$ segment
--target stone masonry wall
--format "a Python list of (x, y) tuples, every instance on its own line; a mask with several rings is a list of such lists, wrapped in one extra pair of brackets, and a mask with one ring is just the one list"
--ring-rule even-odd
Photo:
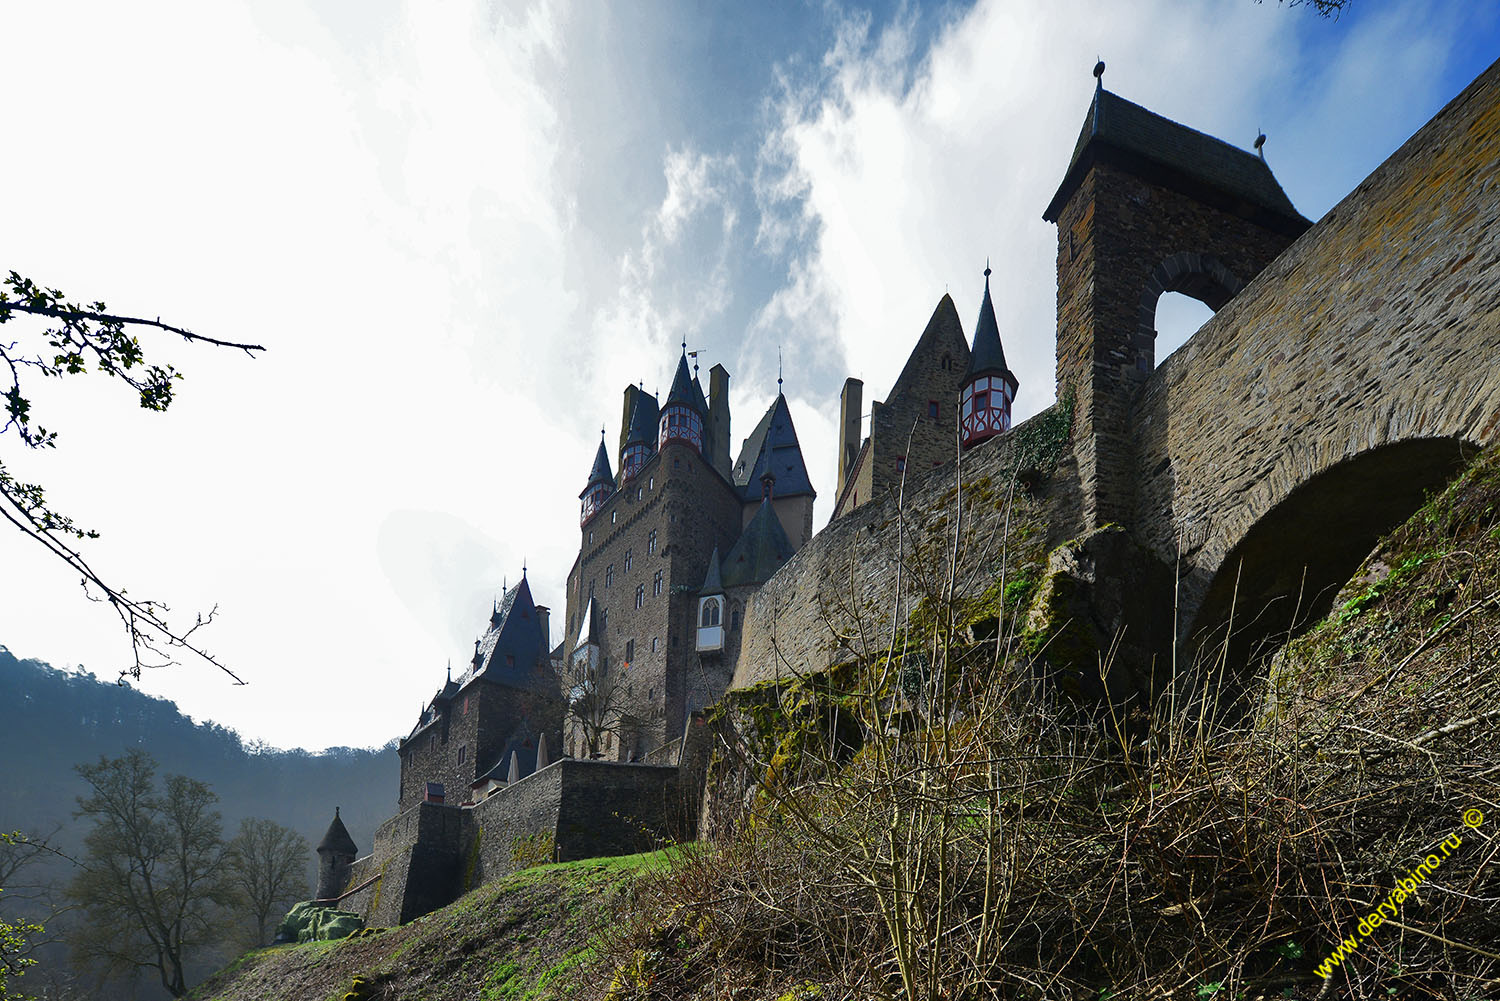
[(1271, 265), (1156, 371), (1135, 400), (1132, 417), (1134, 477), (1138, 482), (1134, 521), (1138, 537), (1165, 558), (1175, 558), (1179, 542), (1189, 571), (1184, 581), (1185, 620), (1227, 554), (1252, 525), (1309, 479), (1345, 459), (1391, 443), (1446, 436), (1485, 446), (1500, 437), (1500, 158), (1500, 63), (1496, 63)]
[[(829, 523), (747, 602), (739, 657), (731, 688), (742, 688), (789, 674), (823, 669), (887, 638), (896, 598), (899, 541), (896, 498), (890, 494)], [(963, 456), (962, 475), (971, 486), (988, 478), (990, 490), (1005, 495), (1022, 442), (1033, 441), (1053, 413), (1053, 408), (974, 448)], [(1004, 506), (991, 502), (976, 504), (966, 515), (973, 546), (968, 550), (965, 570), (980, 588), (1000, 572), (1000, 535), (1005, 516)], [(927, 529), (951, 507), (951, 494), (960, 466), (951, 462), (935, 470), (911, 470), (906, 481), (909, 531), (915, 525)], [(1054, 543), (1079, 532), (1076, 469), (1068, 455), (1059, 453), (1041, 502)], [(915, 600), (909, 591), (903, 596), (898, 615), (903, 623)], [(1027, 504), (1023, 489), (1016, 487), (1017, 504)], [(852, 639), (836, 642), (833, 630)]]

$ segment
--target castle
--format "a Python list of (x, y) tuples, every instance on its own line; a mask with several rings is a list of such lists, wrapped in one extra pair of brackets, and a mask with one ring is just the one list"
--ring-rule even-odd
[[(1495, 64), (1316, 226), (1295, 211), (1262, 157), (1175, 123), (1104, 90), (1100, 78), (1058, 190), (1043, 216), (1058, 225), (1057, 404), (1013, 430), (1009, 415), (1019, 384), (1006, 365), (986, 275), (972, 341), (949, 295), (940, 300), (888, 396), (871, 406), (869, 435), (862, 435), (862, 384), (851, 378), (842, 389), (834, 520), (812, 534), (813, 490), (785, 397), (779, 394), (732, 461), (727, 370), (713, 365), (706, 395), (684, 347), (665, 401), (628, 386), (615, 453), (602, 440), (580, 495), (580, 550), (568, 576), (562, 643), (550, 648), (549, 610), (534, 603), (526, 576), (496, 604), (468, 667), (440, 687), (402, 743), (398, 810), (362, 859), (337, 816), (320, 846), (320, 898), (339, 900), (377, 925), (404, 922), (526, 863), (639, 850), (658, 837), (693, 835), (707, 743), (702, 711), (728, 691), (779, 676), (784, 662), (814, 671), (852, 653), (827, 643), (828, 592), (851, 588), (870, 607), (889, 600), (897, 562), (893, 486), (916, 498), (942, 498), (952, 485), (957, 441), (966, 476), (1018, 475), (1029, 430), (1063, 420), (1069, 430), (1042, 492), (1052, 532), (1066, 539), (1113, 531), (1131, 538), (1130, 560), (1159, 570), (1132, 578), (1100, 548), (1098, 573), (1144, 582), (1102, 625), (1121, 628), (1141, 601), (1183, 610), (1179, 626), (1131, 620), (1131, 656), (1153, 657), (1221, 614), (1215, 598), (1226, 577), (1257, 597), (1344, 580), (1380, 533), (1399, 523), (1477, 447), (1500, 437), (1500, 384), (1491, 355), (1500, 338), (1500, 227), (1489, 226), (1500, 169), (1488, 151), (1500, 138), (1500, 63)], [(1164, 290), (1191, 294), (1217, 311), (1184, 349), (1157, 365), (1153, 310)], [(1390, 365), (1391, 345), (1425, 343)], [(1287, 546), (1287, 525), (1314, 526)]]

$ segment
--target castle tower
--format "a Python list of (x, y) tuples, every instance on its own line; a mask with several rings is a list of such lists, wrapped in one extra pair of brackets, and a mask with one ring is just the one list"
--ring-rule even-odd
[(635, 476), (656, 451), (658, 414), (657, 397), (636, 391), (622, 454), (621, 477), (622, 484)]
[(1084, 520), (1091, 527), (1111, 521), (1130, 524), (1133, 507), (1129, 421), (1133, 393), (1155, 368), (1155, 308), (1163, 291), (1182, 292), (1218, 310), (1311, 224), (1292, 205), (1262, 158), (1162, 117), (1102, 89), (1103, 62), (1095, 66), (1096, 90), (1063, 179), (1042, 217), (1058, 225), (1057, 397), (1074, 399), (1074, 445), (1083, 492)]
[(740, 493), (743, 506), (742, 524), (747, 527), (760, 507), (764, 492), (762, 480), (768, 473), (774, 477), (776, 486), (773, 506), (786, 534), (799, 548), (811, 538), (813, 505), (816, 498), (787, 402), (783, 394), (779, 393), (751, 434), (743, 443), (740, 457), (733, 469), (733, 481)]
[(963, 387), (960, 393), (960, 430), (962, 446), (966, 449), (1009, 430), (1011, 422), (1011, 408), (1018, 385), (1016, 377), (1007, 367), (1000, 339), (989, 287), (990, 267), (984, 269), (985, 288)]
[(704, 448), (704, 423), (707, 408), (695, 379), (689, 374), (685, 346), (667, 399), (660, 412), (658, 446), (663, 449), (669, 441), (680, 441), (690, 445), (702, 455)]
[(580, 495), (581, 503), (580, 525), (587, 524), (615, 490), (615, 486), (603, 433), (601, 430), (601, 441), (586, 486)]
[(338, 896), (348, 883), (351, 867), (357, 856), (357, 848), (342, 821), (336, 806), (335, 816), (316, 848), (319, 859), (319, 879), (315, 899), (330, 900)]

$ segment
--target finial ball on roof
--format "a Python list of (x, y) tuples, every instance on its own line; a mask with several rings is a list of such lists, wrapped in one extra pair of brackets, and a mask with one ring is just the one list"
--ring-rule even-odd
[(1262, 132), (1257, 134), (1257, 138), (1254, 142), (1254, 148), (1259, 151), (1263, 146), (1267, 138), (1265, 134)]
[(1105, 70), (1105, 63), (1101, 58), (1096, 64), (1093, 70), (1093, 76), (1097, 79), (1102, 79), (1102, 76)]

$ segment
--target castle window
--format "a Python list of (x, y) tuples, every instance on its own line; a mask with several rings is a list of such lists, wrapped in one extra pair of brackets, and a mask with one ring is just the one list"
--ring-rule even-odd
[(607, 608), (600, 611), (600, 627), (602, 629), (607, 627), (608, 612)]
[(636, 501), (642, 500), (643, 494), (642, 488), (638, 487), (636, 493)]
[(988, 409), (988, 392), (976, 392), (973, 397), (973, 406), (976, 411), (980, 411)]
[(458, 753), (458, 764), (461, 765), (465, 763), (466, 757), (466, 746), (460, 746)]
[(467, 715), (469, 711), (469, 696), (465, 696), (462, 706), (462, 714)]
[(624, 557), (624, 570), (627, 574), (631, 569), (633, 558), (633, 553), (631, 550), (627, 550)]
[(611, 511), (611, 524), (616, 523), (617, 519), (618, 511)]
[(591, 529), (588, 534), (588, 543), (592, 544), (594, 540), (594, 534)]
[(635, 608), (639, 609), (643, 607), (645, 593), (645, 589), (644, 585), (638, 585), (635, 594)]
[(634, 640), (632, 639), (626, 641), (625, 656), (626, 667), (634, 660)]
[(648, 535), (648, 555), (655, 553), (657, 548), (657, 531), (653, 529)]
[(906, 467), (906, 457), (903, 455), (896, 457), (896, 467), (898, 472), (903, 472)]
[(653, 597), (660, 596), (663, 590), (664, 583), (663, 578), (663, 571), (658, 570), (654, 575), (653, 580)]
[(655, 491), (654, 490), (654, 476), (648, 477), (648, 489)]
[(612, 563), (607, 568), (605, 582), (606, 589), (612, 586), (614, 577), (614, 568)]
[(947, 354), (943, 354), (941, 361), (941, 368), (946, 371), (950, 371), (952, 366), (951, 356)]
[(700, 620), (700, 626), (705, 627), (716, 626), (720, 624), (721, 616), (720, 602), (716, 599), (706, 599), (703, 604)]
[(940, 411), (939, 404), (936, 400), (928, 400), (928, 416), (932, 419), (938, 419)]
[(659, 637), (653, 637), (651, 643), (651, 652), (654, 653), (658, 652), (659, 648)]

